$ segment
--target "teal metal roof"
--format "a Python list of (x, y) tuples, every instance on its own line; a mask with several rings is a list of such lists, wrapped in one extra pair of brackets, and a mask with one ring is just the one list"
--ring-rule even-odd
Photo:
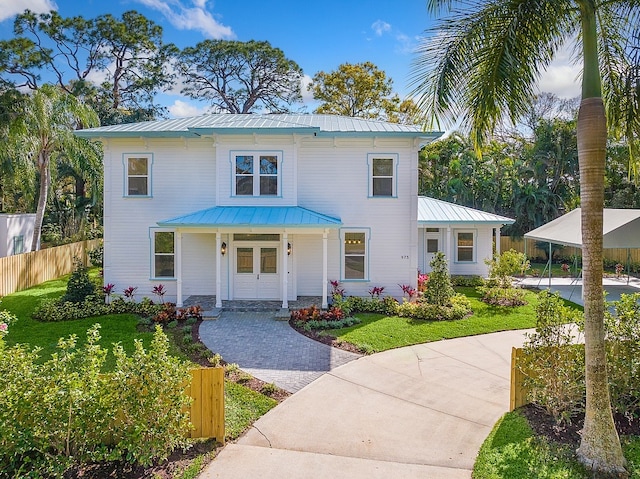
[(85, 138), (114, 137), (179, 137), (198, 136), (207, 134), (288, 133), (312, 134), (318, 136), (399, 136), (421, 138), (433, 140), (441, 136), (442, 132), (424, 132), (417, 126), (333, 115), (299, 114), (210, 114), (195, 117), (124, 124), (77, 130), (75, 134)]
[(418, 224), (453, 223), (457, 223), (461, 224), (468, 223), (513, 224), (515, 220), (505, 217), (471, 208), (424, 196), (418, 197)]
[(342, 224), (341, 220), (297, 206), (217, 206), (185, 215), (158, 222), (158, 226), (175, 227), (219, 227), (234, 226), (269, 227), (337, 227)]

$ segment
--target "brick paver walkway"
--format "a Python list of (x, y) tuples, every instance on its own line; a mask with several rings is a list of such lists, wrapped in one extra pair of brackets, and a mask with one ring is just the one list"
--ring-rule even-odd
[(236, 312), (224, 311), (217, 320), (209, 320), (201, 323), (199, 332), (202, 342), (212, 351), (220, 354), (226, 363), (237, 363), (241, 369), (266, 382), (275, 384), (279, 387), (290, 392), (296, 392), (328, 371), (360, 357), (359, 355), (331, 347), (305, 337), (291, 328), (286, 321), (274, 320), (274, 313), (254, 312)]

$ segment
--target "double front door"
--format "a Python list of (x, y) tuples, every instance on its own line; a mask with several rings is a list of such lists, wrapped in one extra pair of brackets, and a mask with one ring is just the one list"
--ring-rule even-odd
[(280, 275), (279, 253), (280, 245), (276, 243), (259, 242), (259, 244), (253, 243), (236, 243), (234, 247), (235, 270), (234, 275), (234, 291), (233, 295), (235, 299), (280, 299), (281, 295)]

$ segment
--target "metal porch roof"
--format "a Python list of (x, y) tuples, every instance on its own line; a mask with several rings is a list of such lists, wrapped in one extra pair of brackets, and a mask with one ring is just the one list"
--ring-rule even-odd
[(461, 224), (482, 223), (499, 224), (503, 225), (512, 224), (516, 221), (509, 218), (494, 214), (436, 199), (424, 196), (419, 196), (418, 201), (418, 224), (426, 225), (440, 223), (456, 223)]
[(297, 206), (217, 206), (203, 210), (158, 222), (158, 226), (175, 227), (228, 227), (235, 226), (268, 227), (337, 227), (342, 224), (341, 220)]

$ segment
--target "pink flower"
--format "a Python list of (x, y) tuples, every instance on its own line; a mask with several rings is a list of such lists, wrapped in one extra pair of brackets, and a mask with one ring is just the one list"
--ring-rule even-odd
[(8, 330), (8, 325), (5, 323), (0, 323), (0, 331), (3, 332), (7, 332)]

